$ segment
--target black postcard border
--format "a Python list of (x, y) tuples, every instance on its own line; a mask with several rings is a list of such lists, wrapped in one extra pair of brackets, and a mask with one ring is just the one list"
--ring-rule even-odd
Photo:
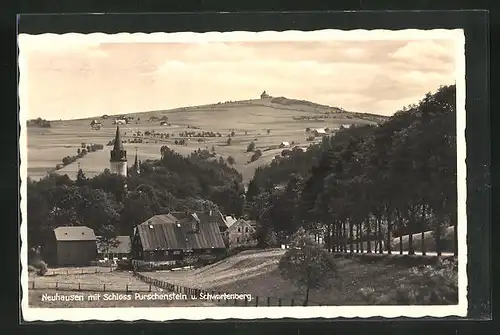
[[(106, 33), (133, 32), (145, 33), (191, 31), (196, 32), (219, 31), (266, 31), (337, 29), (347, 30), (358, 29), (464, 29), (466, 40), (466, 94), (467, 128), (466, 132), (467, 148), (467, 201), (468, 223), (467, 239), (468, 245), (468, 290), (469, 310), (466, 319), (473, 320), (488, 320), (491, 316), (490, 219), (490, 136), (489, 95), (489, 40), (488, 11), (390, 11), (340, 12), (274, 12), (222, 13), (118, 14), (54, 14), (50, 15), (34, 14), (23, 14), (17, 17), (18, 33), (38, 34), (43, 33), (85, 33), (102, 32)], [(263, 323), (276, 322), (281, 323), (285, 321), (289, 323), (304, 322), (312, 326), (331, 321), (324, 319), (305, 320), (291, 319), (273, 320), (257, 320)], [(369, 321), (396, 321), (402, 318), (394, 319), (375, 318), (365, 319), (338, 319), (333, 321), (346, 320)], [(243, 330), (246, 321), (241, 320), (239, 328)], [(96, 323), (94, 321), (87, 321), (80, 324)], [(231, 322), (235, 321), (230, 319), (220, 322)], [(447, 320), (458, 320), (454, 316)], [(210, 322), (219, 323), (207, 320), (202, 323)]]

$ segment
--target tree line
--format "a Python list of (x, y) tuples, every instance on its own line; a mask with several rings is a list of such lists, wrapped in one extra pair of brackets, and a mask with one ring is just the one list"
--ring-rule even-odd
[[(285, 239), (301, 227), (324, 236), (325, 247), (330, 251), (359, 250), (361, 243), (365, 243), (368, 252), (392, 252), (392, 238), (399, 236), (402, 246), (402, 235), (409, 234), (409, 253), (414, 254), (412, 234), (432, 230), (436, 245), (436, 251), (439, 255), (443, 247), (442, 239), (444, 228), (454, 227), (454, 252), (457, 248), (456, 125), (456, 96), (455, 85), (440, 87), (434, 94), (429, 93), (417, 104), (411, 105), (399, 111), (386, 121), (376, 125), (355, 126), (339, 130), (335, 135), (324, 138), (321, 144), (311, 146), (304, 152), (293, 152), (284, 159), (258, 169), (248, 186), (247, 198), (250, 216), (259, 221), (258, 238), (265, 245), (266, 236), (275, 234)], [(425, 251), (422, 238), (422, 251)]]
[(27, 179), (27, 193), (28, 243), (30, 247), (44, 245), (52, 235), (53, 229), (59, 226), (76, 225), (84, 225), (94, 229), (97, 235), (112, 238), (118, 235), (132, 235), (134, 226), (157, 214), (164, 214), (170, 211), (191, 211), (220, 210), (225, 213), (233, 213), (238, 216), (242, 215), (244, 202), (244, 189), (241, 183), (241, 175), (222, 160), (215, 159), (207, 150), (199, 150), (185, 158), (165, 146), (161, 148), (161, 159), (141, 162), (139, 174), (131, 166), (128, 179), (107, 170), (92, 178), (87, 178), (84, 171), (79, 169), (76, 180), (71, 180), (68, 176), (52, 173), (38, 181)]

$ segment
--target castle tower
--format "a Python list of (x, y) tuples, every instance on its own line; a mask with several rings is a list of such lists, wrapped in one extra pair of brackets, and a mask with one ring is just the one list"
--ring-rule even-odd
[(118, 174), (127, 177), (127, 154), (126, 150), (124, 150), (120, 132), (119, 126), (117, 126), (114, 144), (114, 146), (110, 153), (110, 169), (111, 173)]

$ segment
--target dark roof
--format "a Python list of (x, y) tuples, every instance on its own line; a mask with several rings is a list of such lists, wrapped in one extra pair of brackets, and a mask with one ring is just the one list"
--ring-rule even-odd
[(55, 237), (57, 241), (95, 241), (96, 237), (92, 229), (84, 226), (61, 226), (54, 229)]
[(97, 236), (97, 244), (98, 252), (101, 253), (106, 253), (125, 254), (130, 253), (131, 249), (131, 240), (129, 236), (116, 236), (116, 245), (112, 244), (109, 248), (106, 248), (106, 246), (104, 243), (100, 243), (100, 236)]
[[(144, 251), (161, 250), (179, 250), (198, 249), (225, 248), (221, 233), (216, 221), (212, 220), (207, 220), (203, 213), (196, 213), (190, 214), (182, 212), (176, 212), (167, 214), (154, 216), (136, 227), (141, 241)], [(193, 232), (193, 226), (199, 221), (199, 232)]]
[[(223, 215), (220, 211), (216, 211), (212, 210), (214, 211), (203, 211), (195, 212), (194, 214), (202, 221), (209, 221), (214, 222), (220, 227), (227, 228), (226, 221)], [(171, 212), (167, 215), (170, 215), (174, 216), (178, 220), (182, 219), (191, 218), (192, 216), (193, 215), (186, 212)]]
[(117, 125), (115, 137), (114, 146), (113, 150), (116, 152), (119, 152), (123, 150), (123, 144), (121, 138), (120, 129), (119, 131), (119, 126)]

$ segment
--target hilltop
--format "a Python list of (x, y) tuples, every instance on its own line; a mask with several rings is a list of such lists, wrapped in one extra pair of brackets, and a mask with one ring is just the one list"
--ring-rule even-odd
[[(271, 97), (264, 99), (253, 99), (233, 101), (228, 101), (196, 106), (182, 107), (166, 110), (158, 110), (129, 113), (107, 114), (108, 118), (124, 118), (128, 117), (148, 119), (152, 117), (161, 117), (168, 113), (199, 111), (205, 109), (218, 109), (222, 108), (226, 110), (230, 108), (261, 107), (266, 107), (274, 109), (278, 111), (282, 110), (287, 111), (295, 111), (299, 113), (325, 114), (330, 115), (330, 118), (343, 119), (359, 119), (377, 122), (385, 121), (388, 117), (386, 116), (368, 113), (364, 113), (349, 111), (342, 108), (320, 104), (305, 100), (294, 99), (285, 97)], [(57, 122), (68, 123), (82, 121), (90, 121), (96, 119), (101, 119), (103, 115), (95, 115), (95, 116), (77, 119), (65, 120), (51, 120), (51, 122)]]
[[(127, 119), (127, 124), (121, 126), (126, 149), (129, 153), (129, 165), (133, 161), (136, 148), (140, 160), (160, 158), (160, 147), (166, 145), (176, 152), (185, 155), (199, 149), (215, 152), (218, 158), (234, 160), (233, 166), (241, 173), (245, 182), (249, 180), (257, 167), (270, 163), (284, 149), (279, 147), (282, 142), (288, 142), (290, 147), (298, 146), (304, 149), (313, 143), (321, 142), (321, 136), (334, 132), (342, 126), (347, 127), (352, 125), (371, 124), (386, 121), (386, 117), (372, 114), (349, 112), (337, 107), (326, 106), (307, 101), (278, 97), (222, 102), (212, 104), (172, 109), (112, 115), (105, 115), (73, 120), (50, 121), (50, 127), (30, 127), (28, 131), (28, 175), (34, 178), (41, 178), (50, 169), (54, 169), (65, 156), (75, 155), (82, 142), (107, 146), (114, 135), (116, 119)], [(89, 176), (96, 175), (109, 166), (109, 150), (106, 146), (104, 150), (93, 152), (77, 160)], [(78, 164), (73, 163), (60, 168), (57, 172), (75, 178)], [(317, 128), (326, 130), (326, 134), (313, 137), (312, 132)], [(255, 145), (255, 149), (247, 152), (247, 148), (252, 141)], [(99, 122), (99, 127), (91, 127), (91, 121)], [(257, 152), (258, 159), (252, 161), (252, 157)]]

